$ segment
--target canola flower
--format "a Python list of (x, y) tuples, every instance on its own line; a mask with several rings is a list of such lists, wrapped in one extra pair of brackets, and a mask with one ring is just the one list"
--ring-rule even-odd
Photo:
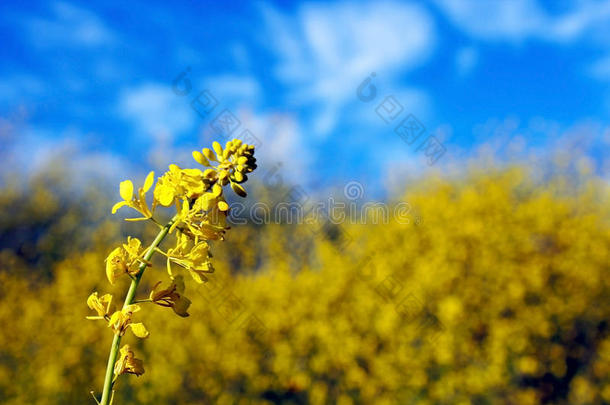
[[(247, 180), (247, 174), (257, 168), (253, 146), (236, 139), (227, 142), (224, 148), (217, 142), (213, 142), (213, 151), (207, 148), (193, 152), (193, 158), (206, 169), (191, 168), (183, 169), (174, 164), (157, 180), (153, 193), (153, 201), (150, 207), (147, 201), (147, 193), (154, 185), (154, 171), (148, 174), (142, 186), (135, 193), (132, 181), (126, 180), (120, 183), (120, 195), (123, 200), (111, 207), (114, 215), (121, 207), (129, 207), (142, 215), (126, 221), (150, 221), (158, 226), (160, 230), (153, 242), (145, 249), (139, 239), (128, 237), (127, 242), (116, 248), (106, 258), (106, 276), (111, 285), (124, 276), (132, 279), (121, 310), (112, 311), (113, 295), (105, 294), (100, 297), (97, 291), (88, 296), (87, 306), (97, 314), (86, 318), (92, 320), (104, 320), (114, 334), (109, 356), (101, 400), (94, 398), (99, 405), (107, 405), (113, 402), (113, 387), (118, 377), (124, 374), (133, 374), (139, 376), (145, 373), (144, 363), (127, 344), (120, 348), (121, 339), (128, 329), (141, 340), (147, 338), (150, 334), (143, 322), (133, 322), (134, 315), (143, 309), (140, 304), (153, 303), (159, 306), (172, 308), (178, 316), (187, 317), (191, 301), (184, 295), (185, 285), (183, 275), (175, 275), (172, 264), (186, 270), (197, 284), (207, 281), (205, 274), (215, 271), (211, 261), (209, 240), (223, 240), (227, 228), (226, 217), (230, 208), (225, 199), (223, 187), (229, 185), (238, 196), (245, 197), (247, 193), (241, 184)], [(170, 286), (161, 289), (162, 281), (155, 284), (147, 299), (136, 300), (137, 287), (155, 252), (166, 256)], [(166, 224), (162, 226), (154, 216), (157, 206), (175, 207), (177, 214)], [(170, 233), (176, 238), (176, 246), (164, 252), (159, 246)]]

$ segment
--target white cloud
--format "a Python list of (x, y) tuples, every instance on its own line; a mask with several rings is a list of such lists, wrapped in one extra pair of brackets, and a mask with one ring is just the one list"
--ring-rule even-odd
[(94, 47), (111, 43), (115, 41), (115, 36), (98, 17), (97, 15), (87, 10), (62, 1), (55, 1), (51, 7), (53, 15), (51, 18), (34, 17), (25, 21), (26, 28), (29, 32), (31, 41), (35, 44), (44, 47), (64, 46), (68, 45), (86, 47)]
[[(264, 19), (268, 27), (268, 37), (273, 39), (272, 47), (279, 57), (279, 63), (275, 71), (280, 80), (290, 87), (290, 102), (302, 105), (308, 103), (319, 108), (317, 118), (312, 127), (316, 135), (324, 135), (335, 128), (340, 111), (349, 103), (354, 102), (356, 88), (372, 71), (389, 82), (424, 62), (431, 53), (435, 44), (433, 20), (423, 8), (415, 5), (390, 2), (378, 2), (367, 4), (342, 3), (333, 5), (325, 4), (311, 4), (303, 6), (294, 18), (286, 17), (270, 7), (263, 8)], [(400, 86), (394, 83), (391, 88), (398, 91)]]
[(138, 170), (127, 159), (90, 143), (96, 137), (96, 143), (103, 138), (100, 134), (85, 134), (77, 130), (71, 129), (59, 133), (39, 127), (30, 126), (24, 129), (7, 141), (6, 167), (11, 167), (15, 169), (25, 177), (46, 170), (54, 166), (61, 167), (68, 170), (71, 174), (75, 189), (82, 188), (83, 184), (90, 183), (92, 179), (103, 182), (97, 186), (113, 185), (124, 179), (125, 173), (132, 173)]
[(534, 0), (489, 1), (471, 0), (435, 0), (438, 6), (454, 24), (471, 36), (485, 40), (502, 40), (514, 42), (519, 42), (531, 38), (553, 42), (568, 42), (577, 39), (590, 29), (602, 28), (607, 25), (610, 14), (610, 1), (594, 1), (588, 0), (576, 2), (573, 9), (559, 16), (550, 15)]
[(118, 102), (119, 114), (133, 123), (137, 130), (142, 134), (159, 138), (175, 136), (194, 127), (196, 113), (190, 107), (189, 100), (175, 95), (170, 86), (156, 83), (149, 83), (123, 91)]

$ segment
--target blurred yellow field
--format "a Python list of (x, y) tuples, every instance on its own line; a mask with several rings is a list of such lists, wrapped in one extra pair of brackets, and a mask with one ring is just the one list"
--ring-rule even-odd
[[(416, 208), (420, 220), (407, 223), (347, 224), (330, 233), (318, 224), (233, 226), (225, 242), (213, 241), (215, 270), (201, 286), (188, 278), (185, 294), (192, 302), (186, 319), (165, 308), (146, 309), (137, 315), (151, 334), (144, 341), (127, 334), (124, 338), (144, 363), (144, 375), (121, 377), (116, 386), (116, 403), (171, 403), (266, 404), (278, 403), (347, 404), (518, 404), (555, 403), (596, 404), (610, 401), (609, 277), (610, 231), (607, 185), (588, 175), (558, 175), (541, 184), (530, 180), (525, 167), (473, 172), (458, 181), (429, 178), (407, 188), (402, 198)], [(142, 225), (121, 223), (108, 213), (113, 202), (89, 195), (71, 201), (62, 185), (49, 174), (22, 191), (7, 184), (1, 196), (3, 237), (26, 238), (33, 246), (7, 244), (0, 256), (0, 396), (5, 404), (84, 403), (89, 391), (101, 390), (111, 333), (104, 324), (84, 320), (91, 312), (85, 300), (94, 291), (114, 293), (119, 300), (129, 284), (128, 276), (118, 279), (112, 287), (104, 278), (104, 260), (123, 233), (132, 234)], [(146, 296), (156, 282), (167, 278), (164, 260), (158, 259), (143, 276), (140, 295)], [(155, 229), (137, 235), (150, 242)], [(20, 215), (11, 214), (16, 206), (22, 207)], [(94, 197), (95, 205), (83, 204)]]

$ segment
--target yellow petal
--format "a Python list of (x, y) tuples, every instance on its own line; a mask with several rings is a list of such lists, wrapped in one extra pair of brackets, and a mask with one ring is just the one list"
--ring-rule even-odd
[(106, 312), (108, 313), (110, 309), (112, 302), (113, 296), (110, 294), (104, 294), (100, 299), (100, 301), (104, 304), (106, 304)]
[(183, 296), (180, 296), (180, 297), (174, 304), (172, 308), (176, 314), (182, 317), (188, 317), (189, 315), (187, 311), (187, 310), (191, 303), (191, 301), (187, 298)]
[(128, 202), (126, 201), (122, 201), (117, 203), (112, 207), (112, 214), (115, 214), (118, 210), (119, 209), (124, 206), (128, 205)]
[(141, 187), (138, 191), (139, 199), (139, 203), (140, 207), (137, 210), (142, 213), (144, 217), (148, 218), (152, 217), (152, 214), (149, 208), (147, 203), (145, 193), (147, 192), (142, 188)]
[(212, 207), (214, 206), (216, 199), (211, 193), (207, 193), (198, 199), (198, 201), (202, 210), (207, 211)]
[(174, 278), (173, 282), (176, 287), (176, 291), (181, 294), (184, 292), (185, 288), (185, 284), (184, 279), (182, 275), (179, 275)]
[(121, 198), (122, 198), (126, 201), (131, 201), (133, 197), (133, 193), (134, 189), (133, 184), (130, 180), (126, 180), (120, 183), (120, 192)]
[(134, 358), (131, 362), (130, 367), (130, 373), (134, 374), (137, 376), (139, 376), (145, 373), (145, 371), (143, 365), (143, 361), (139, 359)]
[(117, 268), (117, 264), (114, 261), (115, 257), (119, 255), (122, 249), (121, 247), (117, 247), (110, 253), (106, 259), (106, 274), (108, 279), (111, 284), (114, 284), (117, 276), (116, 272)]
[(219, 201), (218, 204), (218, 209), (223, 212), (228, 210), (229, 208), (228, 204), (224, 201)]
[(132, 331), (136, 337), (141, 338), (146, 338), (150, 335), (146, 328), (142, 323), (134, 323), (129, 325), (130, 326)]
[(141, 247), (142, 243), (141, 242), (138, 238), (128, 236), (127, 243), (127, 247), (128, 247), (133, 251), (138, 251)]
[(146, 192), (152, 187), (154, 180), (154, 171), (151, 171), (147, 176), (144, 183), (143, 190), (145, 192)]
[(115, 311), (111, 316), (108, 322), (108, 326), (111, 327), (119, 321), (121, 316), (121, 311)]
[(163, 206), (169, 206), (173, 203), (174, 199), (174, 191), (172, 187), (163, 184), (161, 185), (157, 184), (154, 195), (155, 199)]
[(87, 299), (87, 304), (89, 308), (94, 310), (96, 308), (96, 304), (99, 302), (98, 293), (93, 291)]
[(187, 216), (188, 212), (189, 214), (190, 209), (188, 200), (183, 200), (183, 202), (180, 213), (178, 213), (182, 216)]
[(205, 282), (207, 282), (207, 277), (201, 273), (191, 269), (189, 269), (189, 271), (192, 277), (198, 284), (202, 284)]
[(112, 286), (113, 285), (114, 285), (116, 278), (116, 276), (113, 270), (110, 265), (107, 264), (106, 267), (106, 272), (107, 278)]

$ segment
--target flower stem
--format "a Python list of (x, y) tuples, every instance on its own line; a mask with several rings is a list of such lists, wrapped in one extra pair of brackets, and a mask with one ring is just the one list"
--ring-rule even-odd
[[(113, 381), (114, 367), (119, 349), (121, 338), (118, 334), (114, 334), (114, 336), (109, 355), (101, 401), (100, 400), (100, 405), (108, 405), (110, 404)], [(143, 262), (148, 262), (153, 255), (157, 247), (163, 240), (176, 219), (175, 217), (165, 225), (160, 231), (154, 240), (151, 244), (143, 258)], [(133, 302), (140, 280), (147, 266), (147, 263), (142, 263), (137, 274), (132, 280), (124, 302), (123, 308), (129, 305)]]

